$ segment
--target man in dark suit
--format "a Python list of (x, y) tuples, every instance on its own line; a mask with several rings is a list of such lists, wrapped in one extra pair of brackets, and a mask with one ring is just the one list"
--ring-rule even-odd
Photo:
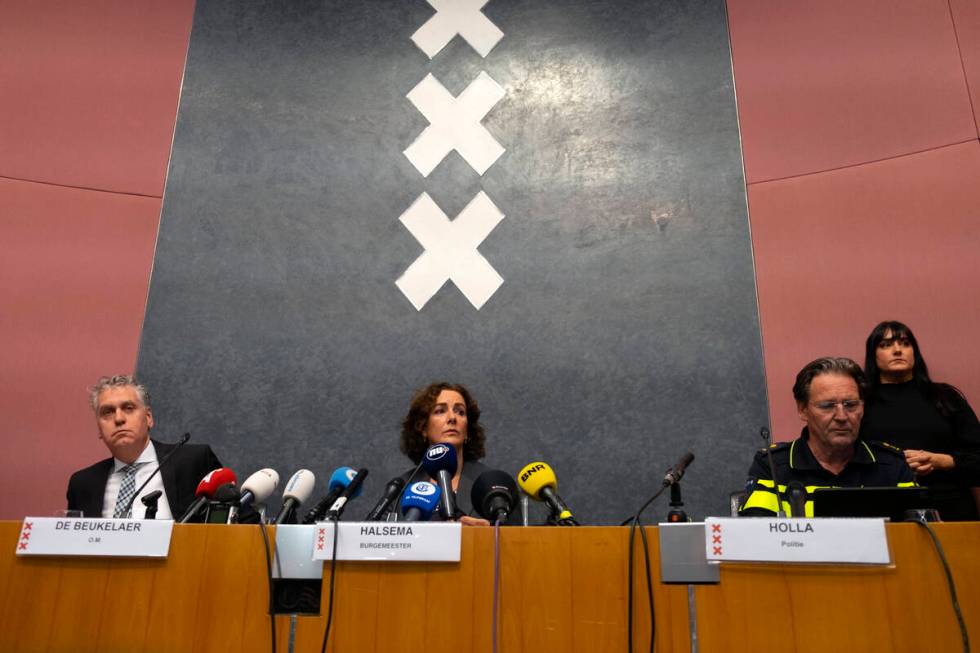
[[(222, 466), (208, 445), (185, 445), (170, 458), (137, 497), (132, 495), (155, 471), (160, 461), (177, 446), (150, 439), (149, 433), (154, 424), (147, 389), (128, 374), (101, 378), (91, 390), (92, 405), (96, 415), (100, 439), (105, 443), (112, 457), (74, 473), (68, 482), (67, 497), (69, 510), (81, 510), (86, 517), (124, 517), (143, 518), (145, 510), (140, 497), (159, 489), (163, 493), (158, 502), (157, 519), (177, 519), (193, 501), (198, 482), (209, 472)], [(132, 500), (132, 512), (127, 511)]]

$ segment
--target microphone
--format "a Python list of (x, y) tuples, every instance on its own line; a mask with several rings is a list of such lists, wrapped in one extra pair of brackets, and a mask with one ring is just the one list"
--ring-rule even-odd
[(178, 523), (187, 523), (205, 508), (208, 502), (213, 496), (218, 487), (227, 483), (237, 483), (237, 477), (231, 469), (227, 468), (219, 468), (208, 473), (200, 482), (195, 492), (196, 499), (188, 508), (178, 521)]
[(274, 522), (277, 526), (284, 523), (295, 513), (296, 508), (309, 499), (315, 484), (315, 475), (307, 469), (299, 469), (288, 481), (283, 494), (283, 504)]
[(328, 494), (316, 503), (307, 513), (301, 522), (304, 524), (311, 524), (322, 520), (328, 508), (333, 505), (344, 489), (351, 483), (357, 472), (351, 467), (344, 466), (336, 468), (330, 478), (328, 484)]
[(158, 508), (158, 501), (162, 494), (162, 490), (155, 490), (142, 497), (141, 501), (145, 507), (144, 519), (155, 519)]
[(344, 487), (340, 494), (328, 511), (326, 517), (329, 520), (338, 520), (343, 511), (348, 500), (359, 496), (361, 492), (361, 486), (368, 473), (368, 469), (361, 467), (355, 474), (346, 487)]
[(427, 482), (418, 482), (411, 485), (404, 494), (400, 504), (401, 512), (407, 522), (424, 521), (428, 521), (439, 504), (441, 491), (439, 487)]
[(793, 480), (787, 483), (787, 491), (789, 500), (791, 517), (805, 517), (805, 507), (807, 496), (807, 492), (805, 486), (799, 480)]
[(269, 468), (265, 468), (257, 471), (250, 476), (241, 486), (241, 496), (239, 502), (241, 507), (249, 506), (254, 503), (262, 503), (270, 497), (277, 487), (279, 482), (279, 474), (273, 469)]
[(383, 515), (387, 512), (390, 506), (396, 499), (401, 492), (405, 485), (405, 480), (400, 477), (395, 477), (389, 481), (381, 498), (372, 510), (368, 514), (364, 520), (368, 522), (373, 521), (379, 521)]
[(663, 484), (665, 487), (673, 485), (681, 480), (687, 468), (694, 459), (695, 457), (693, 453), (687, 451), (673, 467), (668, 470), (664, 478)]
[(776, 476), (775, 467), (772, 456), (772, 440), (770, 430), (764, 426), (760, 430), (760, 435), (766, 442), (766, 449), (769, 468), (773, 483), (773, 488), (777, 501), (777, 506), (776, 517), (786, 517), (785, 512), (782, 506), (782, 497), (779, 488), (779, 483)]
[(205, 523), (212, 524), (223, 524), (232, 523), (233, 511), (240, 498), (240, 492), (234, 483), (226, 483), (217, 488), (211, 500), (208, 504), (208, 510), (205, 519)]
[(552, 515), (559, 525), (578, 525), (568, 507), (557, 494), (557, 479), (552, 469), (545, 462), (531, 462), (522, 469), (519, 475), (519, 483), (522, 490), (531, 497), (537, 500), (546, 502), (551, 509)]
[(440, 510), (443, 514), (443, 520), (450, 521), (456, 518), (456, 510), (455, 494), (452, 488), (452, 477), (456, 473), (458, 464), (457, 452), (454, 446), (438, 443), (430, 446), (427, 450), (422, 460), (422, 466), (427, 474), (432, 478), (436, 480), (440, 489)]
[(472, 487), (471, 500), (474, 507), (481, 516), (493, 523), (505, 521), (518, 503), (518, 493), (516, 481), (506, 472), (498, 470), (487, 470), (476, 479)]
[[(140, 493), (150, 481), (160, 470), (163, 464), (182, 446), (190, 439), (190, 433), (186, 432), (181, 438), (173, 449), (160, 460), (157, 467), (154, 471), (136, 491), (127, 503), (125, 515), (128, 519), (131, 516), (133, 503)], [(155, 509), (154, 516), (155, 518)]]

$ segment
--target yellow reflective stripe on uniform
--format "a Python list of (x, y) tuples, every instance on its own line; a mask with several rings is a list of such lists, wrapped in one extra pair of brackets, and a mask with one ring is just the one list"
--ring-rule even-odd
[(868, 445), (862, 439), (861, 443), (871, 457), (871, 458), (873, 462), (877, 462), (877, 460), (874, 454)]
[[(739, 511), (751, 508), (757, 508), (771, 511), (774, 513), (778, 512), (778, 506), (776, 494), (770, 490), (764, 489), (757, 489), (751, 493)], [(759, 479), (758, 484), (765, 485), (765, 481)], [(772, 480), (767, 483), (772, 486)]]
[[(750, 508), (759, 508), (778, 513), (777, 506), (781, 503), (784, 513), (788, 515), (790, 511), (790, 504), (785, 499), (787, 492), (787, 485), (778, 485), (778, 491), (783, 499), (780, 503), (777, 499), (774, 480), (766, 479), (756, 479), (756, 485), (761, 487), (753, 491), (740, 509), (740, 511)], [(831, 489), (841, 486), (822, 486), (813, 485), (804, 487), (808, 496), (805, 505), (805, 517), (814, 517), (813, 492), (817, 489)], [(913, 481), (896, 483), (895, 487), (918, 487), (917, 483)]]
[[(785, 500), (787, 489), (785, 485), (779, 484), (778, 490), (784, 500), (780, 502), (777, 498), (774, 481), (767, 479), (757, 479), (755, 483), (765, 489), (757, 489), (752, 492), (739, 511), (751, 508), (758, 508), (771, 511), (778, 514), (778, 506), (781, 502), (783, 514), (789, 515), (791, 511), (790, 503)], [(813, 500), (809, 496), (805, 503), (805, 517), (814, 517)], [(827, 486), (817, 486), (805, 486), (805, 490), (810, 496), (815, 489)]]

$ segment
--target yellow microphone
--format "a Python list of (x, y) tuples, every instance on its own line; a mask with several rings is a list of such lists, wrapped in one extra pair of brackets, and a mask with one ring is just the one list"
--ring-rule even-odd
[(529, 496), (536, 500), (546, 502), (551, 509), (554, 520), (559, 523), (573, 524), (577, 525), (570, 510), (557, 493), (557, 479), (555, 473), (549, 465), (539, 460), (528, 464), (520, 471), (518, 480), (520, 488)]

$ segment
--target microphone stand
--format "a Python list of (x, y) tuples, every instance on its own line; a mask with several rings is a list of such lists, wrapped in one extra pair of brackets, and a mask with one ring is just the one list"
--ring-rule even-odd
[(671, 508), (667, 515), (667, 522), (674, 523), (692, 521), (683, 509), (684, 505), (681, 496), (681, 489), (679, 480), (670, 486), (670, 500), (669, 505)]

